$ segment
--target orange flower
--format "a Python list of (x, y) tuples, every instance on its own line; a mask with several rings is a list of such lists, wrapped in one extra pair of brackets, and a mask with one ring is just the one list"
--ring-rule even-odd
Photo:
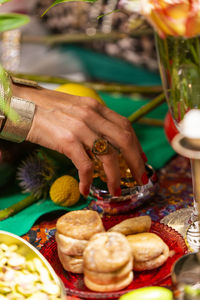
[(161, 37), (165, 37), (167, 35), (188, 37), (192, 37), (196, 35), (200, 34), (200, 0), (141, 0), (141, 12), (148, 20), (154, 27)]

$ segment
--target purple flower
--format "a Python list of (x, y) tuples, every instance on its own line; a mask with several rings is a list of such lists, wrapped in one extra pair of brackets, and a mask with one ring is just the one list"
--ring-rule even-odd
[(33, 194), (34, 196), (39, 198), (48, 196), (47, 195), (49, 190), (49, 188), (54, 178), (55, 174), (52, 163), (43, 155), (43, 156), (36, 152), (25, 159), (19, 167), (17, 171), (17, 178), (19, 181), (19, 185), (22, 189), (24, 193), (29, 192)]

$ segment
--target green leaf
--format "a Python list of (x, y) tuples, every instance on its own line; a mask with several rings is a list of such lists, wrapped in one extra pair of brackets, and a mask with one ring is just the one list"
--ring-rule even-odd
[(0, 66), (0, 79), (1, 87), (3, 90), (5, 99), (2, 98), (2, 96), (0, 96), (0, 109), (3, 113), (6, 116), (14, 123), (16, 123), (19, 118), (18, 114), (9, 106), (9, 99), (10, 99), (12, 95), (11, 91), (10, 82), (7, 72), (5, 71), (1, 65)]
[(7, 2), (12, 1), (10, 0), (0, 0), (0, 5)]
[(93, 3), (97, 1), (98, 0), (58, 0), (54, 1), (54, 3), (41, 15), (44, 16), (48, 11), (48, 10), (55, 6), (55, 5), (66, 2), (76, 2), (74, 1), (79, 2), (88, 2)]
[(17, 14), (11, 13), (6, 14), (2, 13), (4, 14), (0, 14), (0, 32), (2, 32), (14, 29), (24, 25), (28, 23), (29, 21), (29, 17), (25, 15), (21, 14)]

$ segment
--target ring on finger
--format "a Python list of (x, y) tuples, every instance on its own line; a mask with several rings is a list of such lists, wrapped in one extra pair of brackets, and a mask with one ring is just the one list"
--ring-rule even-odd
[(92, 149), (92, 153), (95, 155), (103, 155), (108, 153), (109, 149), (109, 144), (107, 140), (103, 138), (100, 138), (96, 139), (93, 143)]

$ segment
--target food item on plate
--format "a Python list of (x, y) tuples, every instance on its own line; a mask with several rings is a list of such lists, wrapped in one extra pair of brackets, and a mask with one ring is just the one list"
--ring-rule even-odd
[(60, 233), (69, 237), (81, 240), (88, 240), (96, 233), (100, 232), (105, 231), (101, 218), (97, 212), (89, 210), (77, 210), (79, 211), (74, 211), (67, 213), (59, 218), (57, 222), (56, 226), (58, 233)]
[(19, 300), (28, 299), (43, 299), (56, 300), (61, 299), (61, 292), (60, 288), (54, 281), (50, 273), (46, 267), (45, 267), (40, 259), (35, 257), (31, 259), (28, 259), (20, 253), (21, 249), (17, 244), (7, 245), (1, 242), (0, 247), (0, 283), (0, 299), (21, 299)]
[(63, 253), (58, 249), (58, 253), (59, 259), (64, 269), (70, 272), (77, 273), (83, 273), (83, 256), (70, 256)]
[(88, 210), (83, 210), (79, 211), (73, 211), (65, 214), (58, 219), (56, 225), (57, 232), (56, 233), (56, 239), (58, 251), (58, 255), (62, 265), (64, 269), (70, 272), (77, 273), (83, 273), (83, 252), (88, 243), (88, 241), (95, 233), (104, 232), (105, 230), (101, 219), (97, 212)]
[(128, 241), (132, 251), (132, 253), (134, 260), (134, 264), (133, 269), (137, 271), (150, 270), (156, 268), (160, 266), (168, 259), (169, 255), (169, 249), (165, 242), (157, 235), (156, 234), (147, 232), (148, 233), (139, 233), (134, 235), (130, 235), (126, 237)]
[(133, 260), (130, 247), (125, 236), (120, 233), (114, 232), (105, 232), (96, 234), (91, 238), (83, 253), (83, 260), (84, 264), (83, 268), (84, 274), (84, 281), (86, 286), (90, 289), (94, 291), (104, 292), (121, 290), (130, 284), (133, 278), (133, 274), (132, 269)]
[(86, 267), (84, 273), (86, 277), (92, 281), (98, 283), (96, 284), (100, 284), (104, 285), (108, 283), (114, 283), (120, 281), (124, 276), (124, 278), (132, 271), (133, 265), (133, 261), (131, 260), (121, 268), (115, 271), (106, 273), (104, 272), (99, 272), (88, 270)]
[(82, 255), (85, 248), (88, 243), (88, 241), (86, 240), (80, 240), (63, 235), (56, 232), (56, 240), (60, 250), (63, 254), (75, 256), (79, 256)]
[(123, 278), (119, 281), (114, 283), (108, 284), (103, 285), (97, 284), (94, 282), (88, 279), (89, 278), (85, 276), (84, 278), (84, 282), (85, 284), (90, 290), (100, 292), (105, 292), (118, 291), (123, 289), (129, 285), (132, 282), (133, 278), (133, 272), (129, 272), (128, 276), (127, 276)]
[(151, 218), (148, 216), (138, 216), (140, 217), (135, 217), (127, 219), (114, 226), (107, 231), (112, 232), (119, 232), (125, 235), (129, 235), (137, 233), (146, 232), (147, 232), (150, 230), (151, 224)]
[(126, 239), (122, 234), (114, 232), (107, 232), (103, 233), (95, 234), (90, 240), (87, 246), (84, 251), (84, 266), (89, 270), (99, 272), (110, 272), (118, 270), (129, 262), (131, 257), (131, 249)]

